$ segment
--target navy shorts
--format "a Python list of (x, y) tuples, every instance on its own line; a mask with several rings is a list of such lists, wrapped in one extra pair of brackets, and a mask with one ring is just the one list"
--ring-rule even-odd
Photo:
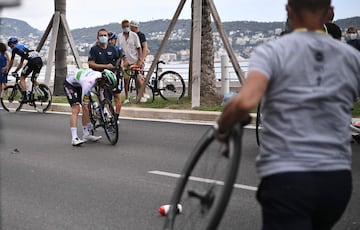
[(317, 172), (296, 172), (276, 174), (263, 178), (257, 192), (257, 198), (262, 208), (263, 225), (262, 230), (280, 230), (284, 229), (299, 230), (330, 230), (341, 217), (350, 199), (352, 190), (352, 179), (351, 172), (347, 170), (339, 171)]

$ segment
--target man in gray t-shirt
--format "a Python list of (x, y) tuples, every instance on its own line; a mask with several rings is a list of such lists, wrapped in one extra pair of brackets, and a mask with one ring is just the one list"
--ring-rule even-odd
[(355, 100), (360, 94), (360, 54), (354, 49), (326, 34), (323, 25), (326, 21), (328, 12), (333, 10), (330, 0), (288, 0), (287, 9), (288, 17), (294, 32), (283, 36), (277, 40), (259, 46), (252, 55), (246, 81), (239, 94), (227, 104), (218, 122), (220, 135), (224, 133), (238, 121), (244, 119), (247, 115), (259, 102), (262, 97), (263, 105), (262, 111), (263, 117), (262, 141), (256, 163), (261, 182), (256, 196), (262, 207), (263, 221), (263, 229), (331, 229), (341, 216), (350, 198), (352, 188), (351, 175), (351, 135), (349, 125), (351, 121), (351, 109)]

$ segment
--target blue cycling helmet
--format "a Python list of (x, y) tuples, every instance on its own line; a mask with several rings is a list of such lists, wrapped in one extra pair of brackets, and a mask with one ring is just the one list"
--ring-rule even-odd
[(109, 32), (109, 40), (112, 39), (117, 39), (117, 35), (115, 33), (111, 32)]
[(18, 42), (18, 39), (15, 37), (10, 37), (8, 41), (8, 46), (10, 46), (10, 45)]

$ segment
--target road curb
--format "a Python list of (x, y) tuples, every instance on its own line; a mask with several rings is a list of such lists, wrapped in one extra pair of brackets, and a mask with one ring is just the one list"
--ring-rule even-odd
[[(123, 106), (121, 110), (120, 117), (131, 118), (157, 119), (172, 120), (197, 121), (206, 121), (208, 122), (215, 121), (220, 117), (221, 112), (204, 111), (190, 110), (164, 109), (145, 108), (133, 107), (125, 107)], [(71, 113), (71, 108), (69, 105), (60, 103), (53, 103), (48, 111), (61, 112), (66, 112)], [(252, 114), (253, 118), (253, 122), (255, 124), (256, 114)]]

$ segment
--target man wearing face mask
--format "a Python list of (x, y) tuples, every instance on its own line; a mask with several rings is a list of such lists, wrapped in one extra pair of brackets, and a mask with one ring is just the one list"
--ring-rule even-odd
[(348, 41), (347, 39), (347, 44), (351, 45), (352, 46), (358, 50), (360, 51), (360, 39), (358, 39), (358, 32), (357, 28), (352, 26), (348, 28), (346, 33), (347, 37)]
[[(130, 102), (128, 92), (130, 79), (129, 72), (129, 66), (133, 65), (135, 64), (139, 66), (143, 65), (144, 60), (142, 60), (142, 53), (140, 41), (138, 35), (130, 30), (130, 22), (127, 20), (123, 20), (121, 23), (122, 29), (122, 33), (119, 34), (118, 37), (117, 45), (121, 47), (124, 51), (129, 63), (128, 67), (125, 67), (124, 66), (124, 71), (123, 75), (124, 77), (125, 95), (125, 99), (124, 104), (128, 103)], [(138, 82), (137, 86), (137, 93), (139, 90), (144, 81), (139, 75), (137, 81)], [(146, 98), (142, 96), (139, 102), (146, 102)]]
[[(108, 44), (109, 34), (107, 30), (102, 28), (98, 31), (96, 44), (92, 47), (91, 47), (88, 58), (88, 64), (91, 69), (98, 71), (103, 71), (104, 69), (108, 69), (115, 72), (116, 63), (119, 54), (114, 46)], [(116, 113), (118, 118), (121, 108), (120, 92), (114, 92), (120, 95), (117, 96), (119, 97), (115, 97), (116, 105)], [(109, 89), (104, 92), (106, 98), (112, 101), (113, 94), (112, 90)]]

